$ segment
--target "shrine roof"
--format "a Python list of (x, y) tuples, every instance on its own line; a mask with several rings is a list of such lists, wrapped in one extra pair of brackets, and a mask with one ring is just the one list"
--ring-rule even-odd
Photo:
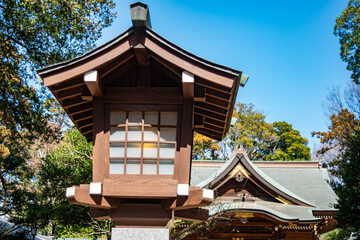
[(251, 162), (244, 153), (235, 153), (228, 161), (203, 161), (193, 160), (191, 180), (191, 184), (202, 187), (212, 189), (219, 185), (220, 180), (224, 181), (229, 181), (230, 174), (240, 162), (253, 177), (261, 178), (270, 185), (279, 190), (279, 193), (284, 193), (283, 197), (290, 196), (294, 199), (298, 200), (303, 205), (295, 204), (287, 204), (271, 201), (258, 200), (254, 202), (238, 202), (233, 199), (226, 199), (219, 195), (217, 201), (224, 201), (221, 205), (214, 203), (209, 208), (211, 214), (220, 214), (225, 211), (254, 211), (266, 213), (288, 221), (292, 219), (297, 219), (300, 221), (314, 221), (317, 219), (312, 212), (335, 212), (333, 204), (337, 203), (337, 198), (329, 183), (329, 178), (327, 170), (319, 166), (318, 162), (310, 162), (312, 161), (300, 162), (258, 161)]
[[(131, 27), (127, 31), (105, 44), (83, 55), (70, 60), (49, 66), (37, 70), (39, 81), (49, 88), (68, 114), (75, 125), (90, 142), (93, 136), (92, 121), (92, 100), (89, 89), (83, 79), (86, 73), (95, 70), (99, 73), (100, 84), (104, 86), (105, 93), (112, 87), (131, 87), (135, 89), (137, 80), (132, 81), (133, 73), (139, 74), (137, 69), (143, 66), (139, 59), (139, 54), (142, 54), (140, 59), (146, 62), (152, 79), (157, 82), (152, 83), (150, 87), (176, 87), (181, 89), (181, 81), (183, 72), (188, 72), (194, 75), (194, 130), (204, 135), (220, 141), (228, 130), (237, 93), (238, 86), (244, 86), (248, 77), (243, 75), (241, 71), (208, 61), (193, 54), (181, 48), (162, 37), (148, 27)], [(166, 91), (163, 91), (162, 98), (166, 97)], [(141, 53), (138, 52), (137, 48), (141, 48)]]

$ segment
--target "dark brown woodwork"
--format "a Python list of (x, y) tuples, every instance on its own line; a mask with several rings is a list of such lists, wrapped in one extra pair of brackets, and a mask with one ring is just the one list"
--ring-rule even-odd
[(91, 93), (87, 87), (83, 87), (81, 90), (81, 99), (84, 101), (92, 101), (93, 99), (93, 97)]
[(92, 109), (93, 108), (93, 104), (90, 102), (85, 102), (84, 104), (71, 107), (67, 108), (68, 112), (68, 113), (72, 115), (73, 114), (84, 112)]
[(206, 101), (207, 103), (221, 108), (228, 109), (229, 102), (227, 100), (223, 100), (212, 96), (208, 94), (206, 94)]
[[(103, 85), (99, 78), (98, 73), (98, 71), (91, 71), (84, 74), (84, 81), (92, 96), (95, 97), (102, 97), (103, 95)], [(88, 78), (92, 78), (93, 79), (88, 79)]]
[(175, 218), (185, 220), (187, 221), (200, 222), (208, 220), (209, 214), (208, 210), (199, 208), (195, 209), (193, 209), (181, 210), (175, 211)]
[(64, 83), (57, 85), (56, 85), (52, 87), (51, 88), (52, 93), (56, 93), (55, 94), (61, 91), (69, 90), (70, 89), (77, 88), (85, 86), (85, 83), (81, 80), (82, 81), (76, 80), (78, 81), (72, 81)]
[(82, 184), (81, 186), (77, 187), (75, 187), (75, 195), (72, 197), (67, 197), (68, 201), (72, 204), (93, 207), (109, 209), (112, 207), (115, 207), (115, 205), (111, 205), (108, 201), (107, 199), (100, 195), (96, 196), (94, 196), (90, 195), (89, 190), (89, 184)]
[(195, 102), (195, 107), (203, 109), (209, 111), (226, 116), (227, 110), (223, 108), (208, 104), (209, 103), (203, 102), (197, 102), (196, 104)]
[(181, 82), (181, 70), (174, 71), (172, 70), (160, 63), (151, 56), (150, 58), (150, 62), (151, 66), (156, 68), (158, 69), (172, 79), (178, 82)]
[(194, 114), (194, 128), (200, 128), (204, 127), (204, 119), (206, 119), (202, 116)]
[(122, 203), (119, 208), (111, 209), (110, 212), (110, 216), (113, 220), (117, 226), (123, 226), (121, 227), (132, 226), (145, 226), (152, 227), (160, 226), (164, 227), (171, 219), (172, 215), (170, 210), (166, 210), (162, 208), (161, 204), (154, 204), (148, 203), (150, 204), (136, 203)]
[[(117, 58), (118, 56), (127, 51), (130, 50), (131, 47), (129, 43), (131, 41), (133, 41), (138, 37), (134, 35), (129, 35), (125, 34), (121, 40), (117, 45), (111, 47), (107, 50), (105, 54), (101, 53), (96, 54), (95, 53), (96, 57), (88, 58), (84, 61), (77, 64), (73, 67), (65, 70), (66, 71), (59, 71), (49, 75), (43, 76), (44, 84), (45, 86), (49, 86), (63, 82), (81, 76), (87, 72), (98, 67), (106, 64)], [(128, 39), (125, 39), (125, 36), (128, 36)]]
[(189, 184), (191, 162), (188, 160), (191, 159), (192, 143), (193, 133), (192, 135), (193, 115), (193, 99), (186, 99), (185, 97), (184, 102), (182, 109), (181, 130), (180, 150), (180, 154), (178, 170), (178, 178), (179, 184)]
[[(172, 179), (167, 178), (159, 179), (151, 179), (143, 177), (142, 178), (138, 176), (136, 179), (104, 179), (103, 191), (103, 195), (112, 197), (131, 198), (167, 198), (177, 197), (177, 181)], [(116, 188), (113, 187), (116, 186)]]
[(173, 202), (169, 208), (173, 210), (181, 210), (190, 209), (207, 206), (212, 203), (212, 199), (208, 199), (203, 197), (203, 189), (199, 187), (190, 187), (189, 191), (189, 195), (183, 198), (179, 198), (179, 197)]
[(90, 118), (94, 117), (93, 116), (92, 114), (93, 112), (92, 110), (88, 110), (88, 111), (77, 114), (74, 114), (72, 118), (74, 122), (75, 121), (76, 122)]
[(81, 94), (81, 88), (75, 88), (67, 90), (63, 91), (60, 91), (56, 94), (57, 98), (59, 101), (70, 98), (78, 96), (82, 95)]
[(124, 70), (124, 72), (128, 70), (133, 66), (135, 65), (134, 54), (130, 51), (128, 51), (120, 56), (120, 57), (104, 67), (99, 70), (99, 75), (102, 80), (106, 77), (116, 69), (120, 68)]
[(217, 239), (215, 238), (224, 239), (232, 239), (236, 238), (245, 239), (269, 239), (273, 236), (272, 235), (271, 233), (212, 233), (211, 235), (211, 239)]
[(102, 209), (91, 207), (90, 208), (90, 216), (95, 219), (102, 220), (111, 218), (110, 217), (110, 213), (109, 209)]
[(87, 102), (91, 102), (89, 101), (85, 101), (79, 96), (71, 99), (66, 99), (62, 101), (62, 106), (66, 109), (83, 104)]
[(149, 66), (149, 57), (147, 53), (146, 48), (140, 43), (133, 47), (133, 48), (136, 58), (137, 62), (139, 66)]
[(217, 121), (221, 121), (225, 123), (226, 116), (221, 114), (218, 114), (214, 112), (210, 111), (207, 109), (202, 108), (195, 106), (194, 105), (194, 110), (196, 114), (213, 119)]
[[(159, 45), (153, 37), (151, 32), (145, 42), (145, 47), (154, 52), (160, 57), (168, 61), (182, 69), (189, 72), (192, 72), (194, 75), (199, 76), (211, 82), (215, 82), (224, 86), (230, 89), (233, 85), (233, 80), (223, 75), (228, 75), (226, 74), (218, 72), (217, 73), (212, 69), (208, 68), (203, 65), (189, 59), (185, 60), (186, 57), (180, 56), (172, 51), (171, 49), (164, 45)], [(216, 81), (213, 80), (216, 79)]]
[(197, 102), (205, 102), (206, 100), (206, 89), (202, 87), (195, 87), (194, 90), (194, 101)]
[(104, 172), (105, 164), (104, 160), (105, 150), (105, 139), (104, 126), (105, 128), (104, 119), (105, 113), (104, 109), (104, 105), (102, 101), (98, 99), (94, 99), (93, 105), (94, 105), (93, 111), (94, 111), (91, 115), (93, 118), (94, 123), (93, 128), (93, 142), (94, 140), (93, 147), (93, 182), (103, 182), (104, 176)]
[(92, 118), (87, 119), (82, 121), (79, 121), (77, 124), (79, 129), (81, 129), (85, 127), (91, 126), (93, 125), (93, 121)]
[(202, 128), (197, 128), (196, 130), (197, 132), (206, 136), (210, 136), (212, 138), (216, 140), (221, 141), (222, 137), (222, 135), (216, 132), (210, 131), (206, 129)]

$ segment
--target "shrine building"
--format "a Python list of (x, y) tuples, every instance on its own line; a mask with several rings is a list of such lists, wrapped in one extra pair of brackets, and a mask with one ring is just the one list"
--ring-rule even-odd
[(76, 127), (89, 142), (93, 142), (93, 163), (92, 182), (66, 188), (66, 197), (71, 204), (88, 206), (92, 217), (96, 219), (112, 219), (117, 226), (112, 231), (112, 239), (137, 239), (141, 236), (159, 240), (170, 238), (169, 230), (177, 219), (190, 221), (198, 224), (178, 226), (182, 239), (314, 239), (318, 233), (332, 228), (334, 211), (331, 204), (336, 202), (334, 193), (326, 182), (327, 171), (312, 163), (284, 163), (250, 162), (244, 153), (237, 152), (226, 163), (191, 161), (193, 135), (194, 131), (216, 140), (221, 140), (227, 133), (231, 123), (233, 109), (239, 86), (244, 86), (248, 79), (241, 71), (210, 62), (192, 54), (165, 39), (152, 30), (148, 6), (139, 2), (131, 5), (132, 27), (111, 41), (79, 57), (37, 70), (40, 82), (52, 92)]

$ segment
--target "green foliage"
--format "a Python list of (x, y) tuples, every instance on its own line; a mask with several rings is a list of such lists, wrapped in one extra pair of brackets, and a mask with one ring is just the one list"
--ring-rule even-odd
[(216, 141), (210, 138), (196, 132), (194, 132), (193, 141), (192, 158), (195, 159), (201, 160), (210, 159), (217, 159), (219, 155), (220, 147), (218, 141)]
[(28, 225), (37, 225), (43, 228), (50, 225), (49, 231), (56, 234), (69, 224), (85, 224), (91, 220), (88, 208), (80, 206), (70, 205), (67, 201), (64, 194), (67, 187), (91, 181), (92, 165), (92, 144), (87, 142), (85, 138), (76, 130), (67, 131), (63, 140), (60, 144), (58, 148), (42, 159), (38, 172), (36, 172), (34, 177), (29, 180), (24, 181), (22, 185), (14, 190), (12, 194), (11, 211), (16, 213), (13, 218), (14, 223)]
[(37, 205), (39, 198), (35, 173), (39, 156), (33, 153), (41, 152), (46, 154), (43, 145), (50, 149), (49, 145), (56, 142), (61, 125), (55, 124), (55, 119), (65, 115), (57, 110), (57, 103), (49, 99), (48, 95), (35, 79), (35, 69), (44, 66), (73, 58), (93, 48), (97, 39), (101, 36), (101, 30), (110, 25), (114, 18), (112, 11), (114, 4), (112, 0), (66, 1), (45, 0), (41, 1), (33, 0), (0, 0), (0, 139), (0, 212), (8, 214), (17, 222), (29, 225), (35, 220), (31, 219), (31, 212), (36, 217), (38, 213), (44, 212), (41, 207)]
[(343, 12), (336, 20), (336, 24), (334, 30), (334, 34), (339, 37), (341, 47), (340, 48), (340, 55), (343, 61), (347, 62), (347, 69), (353, 72), (351, 76), (354, 81), (359, 84), (360, 82), (360, 26), (360, 0), (349, 0), (348, 4), (346, 8)]
[(274, 122), (272, 125), (272, 131), (278, 138), (278, 142), (274, 145), (273, 150), (263, 158), (266, 160), (311, 160), (310, 149), (308, 146), (307, 148), (308, 140), (302, 137), (299, 131), (292, 128), (292, 125), (285, 122)]
[(216, 141), (197, 133), (194, 134), (193, 149), (193, 159), (216, 159), (220, 156), (224, 158), (229, 158), (229, 154), (236, 148), (240, 146), (246, 151), (251, 160), (271, 160), (282, 161), (305, 160), (310, 160), (311, 157), (307, 139), (302, 137), (299, 131), (292, 128), (292, 125), (285, 122), (279, 122), (269, 123), (265, 121), (265, 117), (261, 112), (256, 110), (253, 104), (238, 103), (234, 110), (233, 117), (237, 118), (235, 125), (231, 127), (226, 137), (220, 142)]
[(338, 164), (338, 173), (341, 180), (340, 182), (334, 182), (334, 188), (337, 194), (338, 198), (338, 202), (335, 206), (339, 211), (335, 217), (338, 222), (339, 227), (347, 229), (351, 228), (353, 229), (360, 230), (360, 204), (359, 206), (360, 198), (360, 174), (359, 176), (360, 168), (360, 130), (355, 130), (353, 134), (349, 138), (346, 145), (346, 149), (342, 157), (342, 161)]
[(254, 104), (237, 104), (236, 110), (233, 115), (237, 118), (236, 124), (231, 128), (227, 137), (229, 145), (234, 147), (239, 145), (244, 148), (251, 160), (257, 160), (261, 159), (266, 160), (278, 160), (282, 161), (297, 160), (310, 160), (310, 148), (306, 146), (308, 143), (307, 139), (302, 137), (299, 131), (292, 128), (292, 125), (285, 122), (266, 123), (265, 116), (260, 112), (254, 109)]
[(344, 239), (348, 239), (350, 237), (351, 231), (349, 230), (337, 229), (333, 229), (335, 230), (330, 231), (319, 236), (319, 240), (333, 240)]

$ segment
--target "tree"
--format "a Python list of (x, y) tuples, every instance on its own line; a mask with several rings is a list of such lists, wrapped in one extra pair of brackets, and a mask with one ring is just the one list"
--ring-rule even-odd
[(293, 160), (310, 160), (310, 148), (306, 146), (308, 143), (307, 139), (302, 137), (299, 131), (293, 129), (291, 124), (284, 122), (267, 123), (264, 116), (261, 112), (256, 110), (253, 104), (238, 103), (232, 116), (236, 118), (236, 124), (230, 128), (229, 132), (223, 140), (218, 142), (196, 133), (194, 136), (193, 157), (203, 160), (205, 156), (214, 159), (220, 156), (227, 159), (234, 149), (240, 146), (244, 148), (251, 160), (280, 160), (284, 161)]
[(193, 141), (192, 159), (198, 159), (202, 160), (209, 159), (217, 159), (219, 155), (220, 147), (218, 143), (218, 141), (216, 141), (210, 138), (196, 132), (194, 132)]
[(35, 165), (31, 161), (30, 149), (35, 147), (34, 141), (50, 142), (58, 137), (54, 127), (48, 124), (52, 119), (52, 114), (49, 109), (48, 95), (45, 91), (35, 80), (35, 69), (47, 65), (70, 59), (93, 48), (97, 39), (101, 36), (101, 30), (110, 25), (114, 17), (112, 11), (114, 4), (111, 0), (69, 1), (63, 1), (47, 0), (43, 1), (29, 0), (0, 0), (0, 126), (0, 210), (1, 214), (13, 213), (11, 203), (15, 197), (22, 197), (15, 195), (16, 187), (23, 182), (24, 177), (31, 179), (31, 166)]
[(312, 135), (320, 139), (322, 146), (317, 153), (323, 164), (323, 166), (329, 169), (332, 177), (339, 178), (339, 167), (343, 159), (343, 155), (348, 143), (348, 140), (356, 130), (360, 130), (360, 122), (359, 118), (360, 108), (360, 85), (351, 82), (344, 90), (342, 94), (339, 90), (341, 87), (334, 88), (330, 91), (327, 97), (328, 101), (326, 110), (329, 116), (330, 124), (327, 132), (312, 132)]
[(229, 140), (227, 141), (230, 146), (232, 150), (236, 147), (240, 145), (245, 149), (250, 159), (253, 160), (263, 159), (266, 154), (268, 154), (270, 145), (274, 145), (278, 140), (278, 137), (270, 130), (272, 129), (271, 125), (265, 121), (265, 116), (259, 111), (255, 110), (255, 106), (252, 104), (239, 103), (234, 110), (233, 117), (237, 118), (235, 125), (231, 127), (227, 136)]
[(336, 182), (335, 181), (333, 185), (338, 197), (338, 202), (335, 206), (339, 211), (335, 217), (338, 223), (337, 225), (342, 228), (347, 229), (353, 229), (356, 231), (360, 230), (360, 204), (359, 206), (360, 198), (360, 174), (359, 176), (360, 168), (360, 130), (355, 130), (347, 140), (346, 149), (342, 157), (342, 161), (340, 162), (338, 167), (339, 171), (339, 176), (341, 181)]
[(339, 37), (340, 45), (340, 55), (343, 61), (347, 62), (347, 69), (352, 72), (351, 78), (358, 84), (360, 83), (360, 47), (359, 49), (360, 41), (360, 0), (349, 0), (348, 4), (346, 8), (343, 12), (336, 20), (336, 24), (334, 30), (334, 34)]
[(292, 125), (287, 123), (283, 121), (284, 122), (274, 122), (272, 125), (273, 129), (272, 130), (278, 138), (278, 141), (274, 144), (270, 153), (263, 157), (266, 160), (311, 160), (310, 149), (311, 148), (307, 147), (308, 141), (307, 139), (301, 136), (299, 131), (292, 128)]
[(12, 212), (16, 213), (12, 221), (18, 224), (30, 224), (39, 226), (50, 235), (61, 236), (92, 236), (109, 234), (108, 225), (112, 223), (108, 221), (100, 221), (92, 220), (90, 216), (88, 207), (72, 205), (68, 203), (64, 193), (66, 188), (72, 186), (81, 184), (84, 182), (91, 182), (92, 172), (92, 143), (88, 143), (78, 130), (70, 130), (65, 133), (63, 141), (45, 157), (41, 161), (34, 177), (29, 181), (19, 187), (13, 192), (14, 200), (11, 206)]

